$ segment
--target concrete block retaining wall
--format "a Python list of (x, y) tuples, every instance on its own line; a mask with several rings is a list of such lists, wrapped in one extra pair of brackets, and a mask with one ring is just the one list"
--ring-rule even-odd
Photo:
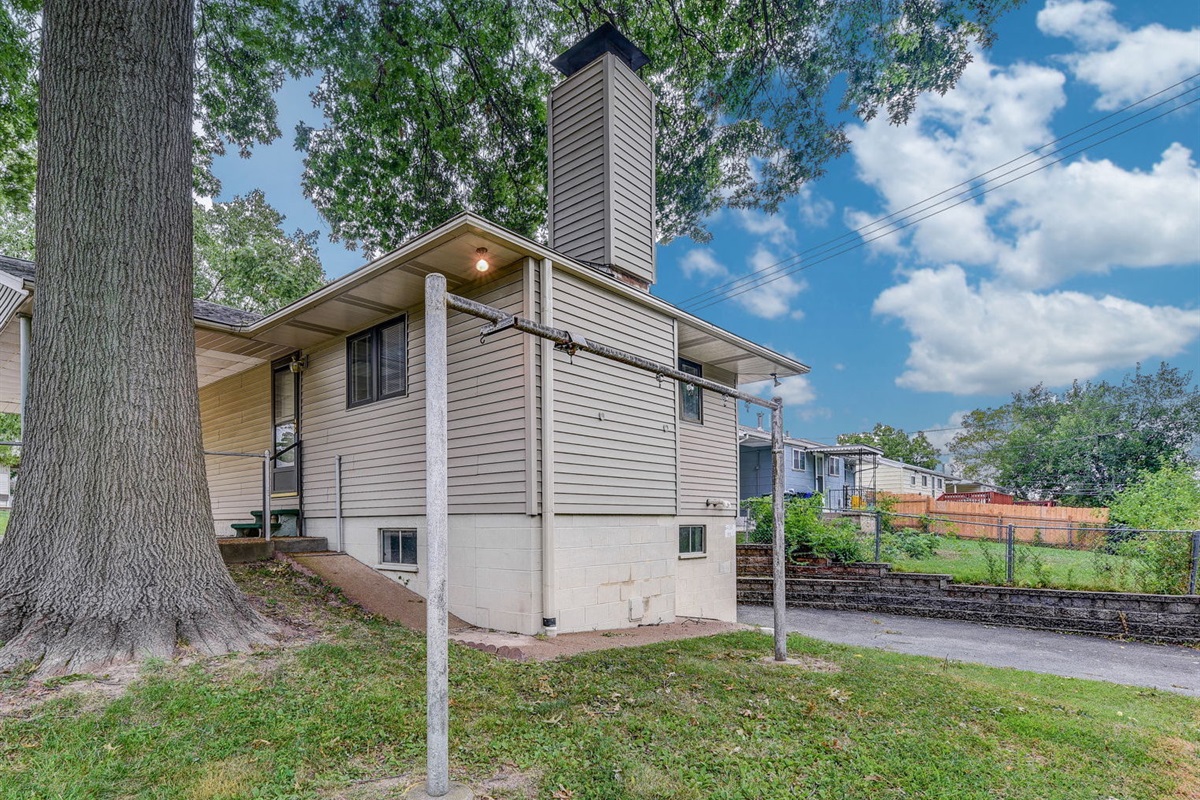
[[(789, 564), (787, 571), (787, 598), (790, 606), (869, 611), (958, 619), (1002, 625), (1136, 638), (1164, 642), (1200, 642), (1200, 595), (1179, 596), (1036, 589), (955, 584), (949, 575), (892, 573), (888, 564), (837, 565), (815, 558), (802, 564)], [(772, 600), (771, 545), (738, 544), (738, 601), (743, 603), (770, 604)]]

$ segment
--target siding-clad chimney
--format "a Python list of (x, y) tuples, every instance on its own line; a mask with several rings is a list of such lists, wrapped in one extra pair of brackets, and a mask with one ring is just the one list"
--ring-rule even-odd
[(611, 25), (606, 23), (551, 63), (567, 77), (551, 91), (549, 106), (549, 245), (565, 254), (582, 261), (609, 266), (625, 281), (646, 290), (655, 280), (655, 139), (653, 94), (634, 72), (649, 61), (643, 53)]

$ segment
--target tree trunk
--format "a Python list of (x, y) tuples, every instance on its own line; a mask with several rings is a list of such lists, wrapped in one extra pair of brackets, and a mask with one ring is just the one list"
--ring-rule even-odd
[(202, 452), (192, 315), (191, 132), (193, 83), (192, 0), (48, 0), (44, 7), (37, 191), (37, 283), (21, 489), (0, 554), (0, 670), (31, 661), (39, 664), (38, 676), (103, 669), (108, 664), (148, 656), (171, 657), (182, 644), (215, 654), (270, 641), (271, 625), (248, 606), (221, 561), (215, 539)]

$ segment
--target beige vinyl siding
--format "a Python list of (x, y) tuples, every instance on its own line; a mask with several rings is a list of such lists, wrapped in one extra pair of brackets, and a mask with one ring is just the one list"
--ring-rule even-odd
[[(425, 425), (424, 406), (424, 313), (415, 309), (408, 316), (408, 395), (346, 409), (345, 338), (312, 352), (303, 381), (301, 427), (304, 450), (304, 496), (306, 517), (332, 516), (334, 509), (334, 457), (341, 454), (343, 510), (344, 515), (424, 514)], [(524, 513), (526, 509), (526, 411), (523, 336), (511, 331), (490, 338), (484, 345), (479, 342), (480, 319), (451, 311), (448, 328), (449, 388), (449, 459), (450, 509), (452, 513)], [(522, 268), (518, 264), (473, 289), (458, 289), (458, 293), (514, 313), (523, 312)]]
[(652, 93), (632, 72), (614, 60), (610, 68), (612, 110), (608, 135), (609, 155), (611, 162), (609, 193), (610, 237), (609, 251), (611, 262), (631, 271), (649, 281), (654, 282), (655, 248), (654, 212), (655, 198), (654, 152), (654, 101)]
[(605, 245), (605, 119), (604, 98), (606, 93), (604, 59), (589, 65), (558, 85), (551, 93), (549, 110), (550, 162), (550, 245), (564, 253), (588, 261), (605, 261)]
[(0, 330), (0, 380), (0, 412), (20, 413), (20, 384), (21, 380), (20, 363), (20, 344), (19, 321), (15, 318)]
[[(200, 388), (200, 407), (204, 450), (232, 452), (261, 453), (271, 446), (270, 367), (265, 364)], [(233, 535), (229, 525), (234, 521), (252, 522), (250, 511), (262, 508), (262, 461), (258, 459), (210, 455), (205, 458), (209, 488), (218, 535)]]
[[(556, 507), (559, 514), (675, 514), (677, 500), (675, 391), (668, 381), (660, 385), (653, 375), (617, 363), (580, 354), (573, 360), (557, 353), (555, 367)], [(555, 327), (578, 330), (582, 335), (668, 365), (675, 362), (673, 322), (662, 314), (632, 304), (588, 282), (562, 272), (555, 272), (554, 303)]]
[(586, 261), (615, 264), (647, 281), (654, 282), (654, 219), (655, 197), (654, 152), (654, 97), (648, 88), (619, 60), (608, 53), (565, 80), (552, 91), (550, 103), (550, 245), (564, 253)]
[[(703, 424), (679, 421), (679, 445), (680, 515), (710, 514), (725, 517), (734, 516), (732, 511), (709, 508), (705, 504), (708, 499), (724, 499), (734, 501), (738, 500), (738, 486), (737, 403), (705, 391), (703, 398)], [(736, 376), (724, 370), (702, 364), (703, 377), (728, 385), (736, 385)]]

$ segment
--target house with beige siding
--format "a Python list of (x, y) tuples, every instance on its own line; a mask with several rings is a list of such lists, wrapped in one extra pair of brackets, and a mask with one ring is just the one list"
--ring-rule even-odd
[(917, 494), (936, 498), (947, 491), (947, 482), (958, 480), (939, 470), (920, 467), (896, 460), (881, 457), (864, 466), (861, 480), (868, 484), (872, 483), (878, 490), (895, 494)]
[[(535, 242), (470, 213), (461, 214), (266, 318), (196, 301), (195, 338), (206, 462), (217, 537), (261, 507), (261, 460), (220, 454), (274, 452), (271, 507), (288, 512), (284, 533), (318, 538), (417, 591), (425, 591), (424, 347), (423, 284), (426, 274), (441, 273), (453, 293), (727, 385), (805, 373), (807, 366), (682, 311), (651, 293), (655, 277), (654, 97), (635, 73), (645, 57), (607, 25), (554, 62), (564, 75), (550, 101), (549, 243)], [(449, 611), (476, 625), (526, 634), (616, 628), (694, 617), (733, 620), (736, 612), (735, 523), (739, 485), (736, 405), (699, 389), (608, 361), (558, 351), (553, 344), (511, 329), (481, 338), (479, 319), (452, 312), (449, 321)], [(19, 410), (21, 349), (38, 346), (26, 320), (36, 315), (36, 276), (32, 263), (0, 258), (0, 324), (0, 411)]]

